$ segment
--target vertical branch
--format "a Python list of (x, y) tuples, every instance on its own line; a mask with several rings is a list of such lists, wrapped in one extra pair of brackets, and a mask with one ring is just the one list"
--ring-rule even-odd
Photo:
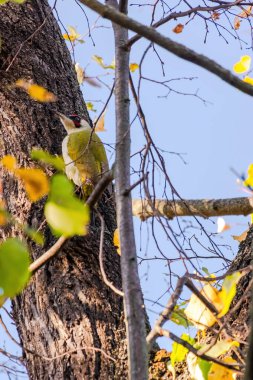
[[(124, 295), (125, 316), (128, 341), (128, 349), (129, 379), (142, 380), (147, 378), (147, 350), (146, 339), (145, 318), (143, 300), (138, 272), (138, 268), (133, 223), (131, 194), (125, 190), (130, 187), (130, 133), (129, 110), (130, 105), (128, 84), (129, 80), (129, 52), (125, 47), (128, 40), (128, 31), (120, 26), (113, 24), (115, 39), (116, 79), (115, 86), (116, 112), (116, 162), (115, 169), (116, 191), (117, 216), (120, 235), (121, 255), (121, 263), (122, 283)], [(118, 9), (118, 4), (116, 0), (109, 0), (108, 4)], [(125, 12), (127, 12), (127, 2), (126, 0), (120, 4)]]

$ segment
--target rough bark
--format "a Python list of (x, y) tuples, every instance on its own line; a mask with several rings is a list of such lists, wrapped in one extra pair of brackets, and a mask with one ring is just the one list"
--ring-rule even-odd
[[(88, 237), (76, 237), (68, 241), (55, 258), (35, 273), (25, 291), (13, 301), (14, 316), (23, 346), (25, 362), (30, 379), (108, 379), (127, 378), (126, 367), (125, 332), (122, 300), (104, 284), (99, 268), (98, 253), (100, 225), (99, 219), (94, 212)], [(62, 38), (61, 33), (46, 0), (32, 0), (22, 5), (8, 4), (0, 7), (0, 33), (2, 40), (0, 60), (0, 155), (13, 154), (22, 166), (34, 166), (29, 157), (30, 148), (40, 147), (52, 153), (60, 153), (64, 131), (58, 119), (54, 116), (53, 109), (67, 114), (77, 112), (89, 119), (73, 70), (69, 53)], [(25, 195), (22, 185), (5, 173), (1, 173), (3, 177), (5, 198), (10, 212), (22, 223), (28, 222), (34, 227), (39, 227), (43, 220), (43, 201), (31, 205)], [(112, 233), (116, 226), (114, 203), (105, 197), (98, 207), (105, 219), (106, 227), (104, 250), (104, 263), (108, 278), (120, 289), (121, 285), (119, 258), (113, 246)], [(54, 93), (59, 98), (56, 104), (43, 104), (33, 101), (22, 90), (12, 87), (13, 82), (20, 78), (31, 79)], [(56, 241), (46, 227), (46, 243), (42, 250), (29, 241), (32, 259), (36, 258)], [(13, 227), (4, 231), (2, 238), (12, 235), (22, 235)], [(105, 356), (104, 352), (115, 359), (115, 361)]]

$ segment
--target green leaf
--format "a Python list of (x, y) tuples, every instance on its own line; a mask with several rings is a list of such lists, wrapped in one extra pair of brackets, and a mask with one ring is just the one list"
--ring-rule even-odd
[(64, 171), (65, 169), (65, 165), (63, 160), (62, 157), (58, 156), (51, 155), (51, 154), (43, 150), (37, 149), (33, 149), (31, 153), (31, 158), (34, 160), (40, 161), (46, 164), (48, 164), (52, 166), (56, 169), (60, 171)]
[(186, 328), (192, 325), (193, 325), (187, 318), (184, 312), (184, 309), (180, 309), (177, 305), (171, 315), (170, 320), (178, 325), (181, 325), (185, 327)]
[(49, 194), (48, 200), (45, 206), (45, 215), (48, 223), (56, 236), (62, 235), (69, 237), (76, 235), (85, 235), (87, 232), (87, 225), (89, 222), (89, 208), (73, 194), (74, 192), (74, 185), (67, 179), (65, 175), (57, 174), (52, 177), (50, 193)]
[[(181, 362), (185, 359), (186, 355), (189, 350), (180, 344), (179, 344), (175, 342), (172, 344), (171, 361), (172, 366), (174, 366), (176, 362)], [(193, 345), (195, 344), (195, 340), (189, 336), (190, 335), (184, 333), (183, 335), (182, 333), (181, 339)]]
[(30, 237), (36, 244), (40, 245), (44, 245), (44, 238), (43, 234), (38, 231), (35, 229), (28, 226), (25, 226), (24, 229), (24, 231), (28, 237)]
[(11, 2), (19, 4), (23, 4), (26, 0), (11, 0)]
[(10, 0), (0, 0), (0, 5), (2, 5), (8, 2)]
[(13, 297), (21, 291), (25, 286), (29, 279), (30, 275), (29, 268), (30, 260), (28, 251), (25, 245), (19, 240), (15, 238), (10, 238), (0, 245), (0, 290), (2, 290), (1, 296), (5, 297)]
[(202, 375), (204, 380), (208, 380), (208, 374), (212, 365), (212, 362), (209, 362), (200, 358), (198, 358), (197, 363), (201, 372), (202, 372)]

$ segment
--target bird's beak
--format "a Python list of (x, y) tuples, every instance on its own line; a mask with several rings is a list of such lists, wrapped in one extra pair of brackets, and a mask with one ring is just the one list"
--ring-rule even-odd
[(55, 111), (56, 115), (60, 118), (60, 120), (62, 123), (67, 132), (70, 130), (75, 129), (75, 125), (74, 122), (63, 114), (57, 111)]

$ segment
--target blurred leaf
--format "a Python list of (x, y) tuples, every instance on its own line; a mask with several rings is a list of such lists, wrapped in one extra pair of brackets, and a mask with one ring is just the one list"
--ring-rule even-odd
[[(185, 314), (189, 320), (201, 330), (203, 330), (207, 327), (211, 327), (216, 321), (216, 319), (212, 313), (196, 295), (192, 294), (188, 305), (185, 310)], [(202, 288), (201, 293), (210, 303), (214, 305), (216, 309), (220, 312), (222, 310), (223, 306), (218, 290), (208, 283)]]
[(235, 73), (240, 74), (247, 72), (250, 68), (251, 62), (251, 57), (247, 55), (243, 55), (238, 62), (234, 64), (233, 69)]
[(31, 157), (33, 160), (40, 161), (46, 164), (53, 166), (56, 170), (63, 171), (65, 170), (65, 165), (63, 160), (62, 157), (52, 155), (46, 151), (38, 149), (33, 149), (31, 153)]
[(238, 16), (242, 18), (246, 18), (250, 16), (251, 15), (252, 7), (253, 6), (248, 6), (247, 9), (244, 9), (242, 6), (243, 12), (241, 12)]
[(77, 76), (78, 83), (81, 85), (84, 81), (84, 69), (79, 65), (81, 64), (77, 63), (75, 65), (75, 69)]
[(220, 14), (217, 12), (213, 12), (211, 16), (212, 20), (218, 20), (220, 18)]
[(36, 244), (40, 245), (44, 245), (44, 238), (43, 234), (35, 229), (28, 226), (25, 226), (24, 229), (24, 231), (28, 237), (30, 237)]
[(91, 102), (87, 102), (86, 105), (87, 109), (91, 111), (95, 112), (98, 110), (94, 109), (94, 104)]
[(224, 218), (220, 217), (218, 217), (217, 220), (217, 233), (221, 233), (225, 231), (230, 229), (231, 227), (230, 225), (226, 223)]
[(85, 41), (79, 38), (82, 36), (77, 32), (76, 28), (72, 26), (68, 26), (68, 33), (63, 34), (63, 38), (68, 41), (74, 42), (77, 41), (80, 43), (84, 43)]
[(7, 212), (6, 207), (4, 200), (1, 200), (0, 198), (0, 227), (6, 225), (10, 220), (10, 214)]
[[(237, 378), (236, 373), (236, 372), (231, 369), (226, 368), (218, 364), (214, 363), (210, 363), (211, 365), (211, 367), (208, 374), (208, 380), (234, 380)], [(227, 357), (222, 360), (224, 363), (231, 364), (235, 364), (235, 368), (237, 363), (237, 361), (230, 357)]]
[(140, 66), (136, 63), (130, 63), (129, 67), (130, 71), (131, 72), (135, 72), (139, 67)]
[[(173, 342), (172, 346), (171, 359), (171, 365), (174, 366), (176, 362), (181, 362), (185, 359), (186, 355), (189, 350), (180, 344)], [(181, 335), (181, 339), (189, 343), (189, 344), (193, 345), (195, 344), (195, 340), (189, 336), (190, 335), (184, 333), (184, 334)]]
[(190, 378), (196, 380), (208, 380), (208, 374), (210, 370), (212, 363), (204, 360), (196, 356), (191, 352), (189, 352), (187, 356), (186, 361), (189, 373), (191, 374)]
[[(217, 358), (222, 355), (228, 352), (229, 351), (231, 347), (239, 347), (240, 344), (236, 341), (230, 340), (219, 340), (215, 345), (211, 344), (203, 346), (201, 349), (202, 352), (202, 349), (205, 353), (205, 354), (214, 358)], [(210, 346), (210, 348), (208, 351), (208, 347)]]
[(98, 121), (97, 123), (96, 121), (96, 125), (95, 130), (97, 132), (105, 132), (106, 130), (104, 126), (105, 124), (105, 115), (106, 111), (104, 111), (102, 115), (100, 117)]
[(30, 275), (29, 268), (30, 260), (28, 251), (25, 245), (19, 240), (15, 238), (10, 238), (0, 245), (0, 289), (2, 289), (3, 293), (1, 296), (6, 297), (13, 297), (21, 291), (25, 286), (29, 279)]
[(236, 286), (238, 282), (242, 276), (242, 273), (238, 271), (230, 275), (226, 276), (223, 282), (221, 292), (220, 290), (219, 295), (223, 304), (223, 307), (218, 316), (219, 317), (221, 317), (225, 315), (228, 311), (231, 303), (236, 293)]
[(242, 233), (243, 234), (236, 236), (238, 235), (232, 235), (232, 238), (235, 240), (239, 242), (241, 242), (246, 239), (247, 234), (249, 230), (248, 228), (247, 230)]
[(43, 171), (43, 170), (35, 168), (20, 168), (15, 171), (15, 175), (23, 181), (25, 188), (26, 191), (29, 198), (32, 202), (36, 202), (37, 201), (47, 194), (49, 190), (49, 186), (48, 179), (46, 175)]
[(185, 326), (183, 327), (187, 328), (192, 324), (187, 318), (184, 312), (184, 309), (179, 309), (177, 306), (171, 314), (170, 320), (178, 325)]
[(69, 237), (76, 235), (83, 235), (87, 234), (87, 226), (89, 222), (89, 208), (74, 195), (74, 188), (72, 183), (63, 175), (57, 174), (52, 177), (50, 191), (48, 200), (45, 206), (45, 214), (47, 221), (56, 236), (62, 235)]
[(17, 162), (15, 158), (16, 157), (14, 157), (10, 155), (5, 155), (1, 160), (0, 162), (2, 166), (4, 166), (5, 169), (12, 173), (13, 172), (15, 171), (17, 166)]
[(119, 230), (117, 227), (116, 230), (114, 232), (113, 239), (113, 243), (116, 249), (118, 254), (121, 255), (120, 248), (119, 234)]
[(240, 28), (241, 22), (241, 21), (238, 17), (237, 15), (234, 20), (234, 29), (237, 30)]
[(184, 25), (180, 23), (179, 24), (175, 26), (172, 30), (173, 32), (177, 34), (182, 33), (183, 29), (184, 29)]
[(54, 94), (50, 92), (43, 87), (37, 84), (34, 84), (30, 82), (23, 79), (20, 79), (15, 82), (16, 87), (21, 88), (27, 92), (30, 97), (34, 100), (41, 102), (54, 102), (58, 99), (57, 98)]
[(247, 171), (248, 175), (248, 176), (244, 182), (243, 181), (244, 186), (249, 187), (247, 186), (253, 187), (253, 164), (250, 164), (248, 167)]
[(111, 69), (115, 70), (115, 61), (111, 61), (113, 62), (109, 65), (106, 65), (104, 62), (102, 57), (95, 55), (93, 55), (92, 59), (96, 62), (104, 69)]
[(250, 76), (245, 76), (243, 79), (243, 81), (251, 85), (253, 85), (253, 78), (249, 77)]

